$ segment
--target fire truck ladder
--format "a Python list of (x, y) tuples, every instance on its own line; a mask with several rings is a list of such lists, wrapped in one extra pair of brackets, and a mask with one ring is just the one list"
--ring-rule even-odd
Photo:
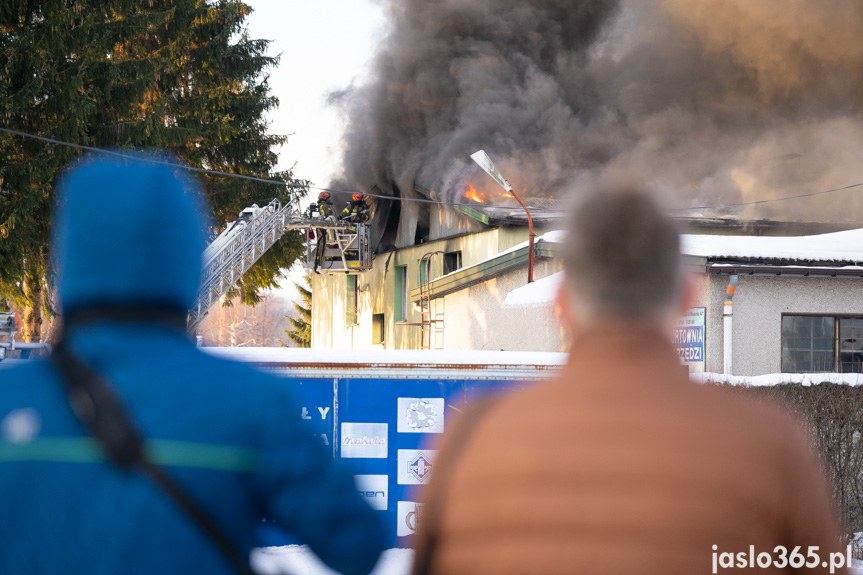
[(431, 349), (434, 342), (436, 348), (442, 349), (443, 329), (444, 316), (443, 311), (439, 311), (437, 305), (432, 310), (432, 300), (430, 290), (427, 286), (430, 281), (431, 261), (433, 256), (445, 253), (441, 251), (433, 251), (423, 255), (420, 261), (419, 268), (425, 271), (425, 275), (420, 277), (420, 298), (419, 302), (421, 317), (421, 349)]
[[(332, 229), (338, 241), (337, 247), (340, 251), (338, 265), (331, 265), (329, 271), (363, 271), (371, 268), (371, 252), (369, 244), (368, 231), (364, 225), (342, 221), (324, 220), (304, 215), (296, 198), (284, 206), (275, 199), (263, 208), (254, 205), (243, 210), (236, 221), (232, 222), (204, 251), (202, 277), (195, 301), (189, 312), (187, 327), (190, 332), (194, 330), (213, 305), (239, 281), (242, 276), (259, 258), (290, 229)], [(307, 257), (313, 253), (311, 235), (307, 233)]]

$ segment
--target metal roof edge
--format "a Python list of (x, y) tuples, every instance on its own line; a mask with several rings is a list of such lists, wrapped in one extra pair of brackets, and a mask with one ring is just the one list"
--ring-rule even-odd
[[(413, 302), (419, 301), (422, 293), (427, 292), (432, 299), (438, 298), (482, 282), (486, 281), (503, 272), (528, 262), (528, 246), (524, 246), (517, 249), (499, 254), (482, 262), (461, 269), (431, 281), (425, 285), (422, 291), (419, 287), (411, 290), (410, 297)], [(544, 240), (538, 240), (535, 245), (535, 257), (539, 259), (555, 259), (561, 257), (561, 244)]]
[(714, 262), (708, 261), (704, 269), (708, 274), (719, 275), (780, 276), (803, 277), (849, 277), (863, 278), (863, 266), (851, 265), (813, 265), (804, 263), (796, 264), (775, 264), (724, 262)]

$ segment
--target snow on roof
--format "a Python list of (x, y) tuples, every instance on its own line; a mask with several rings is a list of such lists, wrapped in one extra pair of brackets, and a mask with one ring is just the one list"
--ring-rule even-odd
[(563, 272), (558, 272), (538, 280), (509, 292), (506, 297), (504, 307), (508, 309), (519, 309), (552, 306), (563, 280)]
[(685, 255), (712, 258), (742, 258), (808, 261), (863, 262), (863, 229), (851, 230), (810, 236), (782, 237), (703, 235), (685, 234), (681, 236), (681, 252)]

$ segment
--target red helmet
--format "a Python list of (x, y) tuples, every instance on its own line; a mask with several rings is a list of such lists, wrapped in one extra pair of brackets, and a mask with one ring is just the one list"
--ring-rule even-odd
[(351, 197), (353, 201), (362, 201), (364, 197), (364, 195), (360, 193), (353, 193)]
[(318, 199), (321, 200), (328, 200), (330, 197), (330, 193), (326, 191), (323, 191), (319, 193)]

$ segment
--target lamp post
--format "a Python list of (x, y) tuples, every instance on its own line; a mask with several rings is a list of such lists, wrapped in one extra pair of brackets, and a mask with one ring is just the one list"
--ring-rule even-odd
[(534, 244), (535, 236), (533, 229), (532, 217), (528, 209), (518, 195), (514, 192), (512, 187), (496, 167), (484, 150), (479, 150), (470, 156), (473, 161), (478, 165), (500, 185), (504, 189), (516, 199), (525, 211), (527, 215), (529, 232), (529, 248), (528, 271), (528, 283), (533, 283)]

